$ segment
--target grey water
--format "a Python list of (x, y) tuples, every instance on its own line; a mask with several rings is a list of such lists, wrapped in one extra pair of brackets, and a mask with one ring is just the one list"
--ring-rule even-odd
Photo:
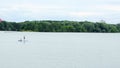
[[(0, 68), (120, 68), (120, 33), (55, 33), (29, 32), (8, 32), (0, 31)], [(25, 36), (25, 41), (18, 41), (19, 39), (23, 39), (23, 36)]]

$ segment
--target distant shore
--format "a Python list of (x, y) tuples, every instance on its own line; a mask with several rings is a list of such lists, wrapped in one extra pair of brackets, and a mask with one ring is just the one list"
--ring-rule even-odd
[(108, 24), (104, 22), (97, 22), (81, 21), (82, 22), (74, 21), (51, 21), (45, 20), (47, 21), (28, 21), (16, 23), (17, 22), (12, 22), (2, 21), (0, 24), (0, 30), (3, 31), (13, 31), (28, 32), (66, 32), (73, 33), (71, 32), (80, 33), (119, 33), (120, 31), (120, 24)]

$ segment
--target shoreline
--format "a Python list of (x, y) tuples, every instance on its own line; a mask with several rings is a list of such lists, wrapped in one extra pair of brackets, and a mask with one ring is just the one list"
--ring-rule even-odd
[(41, 32), (29, 31), (0, 31), (1, 32), (9, 33), (14, 32), (23, 32), (36, 33), (103, 33), (101, 34), (108, 33), (106, 34), (113, 33), (120, 33), (120, 32)]

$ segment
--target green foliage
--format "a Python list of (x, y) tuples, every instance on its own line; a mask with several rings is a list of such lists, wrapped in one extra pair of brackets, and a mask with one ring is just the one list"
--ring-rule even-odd
[(120, 24), (107, 24), (104, 22), (95, 22), (97, 23), (93, 22), (83, 21), (82, 22), (72, 21), (52, 21), (48, 20), (50, 21), (27, 21), (18, 23), (14, 22), (10, 22), (2, 21), (0, 24), (0, 30), (3, 31), (28, 31), (43, 32), (120, 32)]

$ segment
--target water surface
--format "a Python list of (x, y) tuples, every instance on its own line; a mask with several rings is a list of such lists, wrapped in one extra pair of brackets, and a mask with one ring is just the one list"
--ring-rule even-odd
[[(120, 68), (120, 33), (49, 33), (31, 32), (6, 32), (2, 31), (1, 33), (0, 31), (0, 68)], [(20, 42), (17, 40), (22, 39), (24, 35), (26, 38), (25, 42)]]

